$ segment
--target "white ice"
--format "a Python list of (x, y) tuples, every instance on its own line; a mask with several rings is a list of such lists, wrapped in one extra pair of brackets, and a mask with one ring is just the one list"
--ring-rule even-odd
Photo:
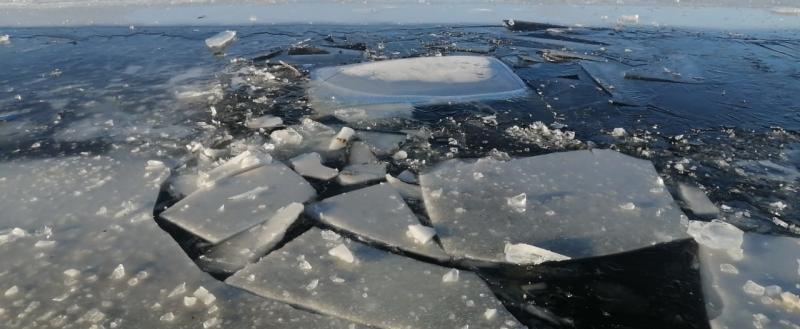
[(301, 177), (280, 162), (274, 162), (219, 181), (212, 186), (197, 190), (162, 213), (161, 217), (210, 242), (215, 244), (264, 221), (274, 216), (277, 210), (293, 202), (306, 202), (316, 195), (315, 190)]
[(226, 30), (215, 35), (205, 40), (206, 46), (211, 50), (217, 52), (222, 51), (235, 40), (237, 35), (236, 31)]
[(386, 173), (386, 165), (383, 163), (376, 163), (372, 164), (361, 164), (349, 165), (343, 168), (337, 177), (337, 182), (341, 185), (345, 186), (363, 184), (378, 181), (385, 179)]
[(330, 180), (338, 175), (338, 169), (327, 167), (321, 163), (322, 159), (318, 153), (313, 152), (300, 155), (291, 159), (290, 162), (295, 171), (297, 171), (300, 175), (321, 180)]
[(680, 183), (678, 192), (680, 197), (694, 214), (702, 216), (711, 216), (719, 214), (719, 210), (716, 206), (707, 196), (703, 191), (695, 187)]
[(495, 262), (506, 262), (506, 243), (522, 243), (541, 248), (572, 258), (606, 255), (640, 248), (687, 237), (682, 221), (685, 216), (676, 205), (650, 162), (630, 157), (614, 151), (596, 149), (589, 151), (573, 151), (512, 160), (504, 162), (485, 157), (476, 161), (450, 160), (442, 163), (420, 176), (425, 208), (440, 237), (444, 250), (456, 258), (466, 258)]
[[(312, 80), (309, 92), (310, 99), (315, 109), (324, 113), (329, 112), (333, 114), (336, 109), (363, 110), (357, 114), (348, 116), (359, 119), (370, 118), (374, 112), (378, 118), (386, 117), (384, 108), (373, 108), (374, 105), (397, 104), (428, 104), (448, 102), (459, 102), (482, 99), (502, 99), (523, 94), (526, 90), (525, 84), (502, 62), (492, 57), (468, 56), (446, 56), (444, 57), (424, 57), (390, 60), (333, 67), (320, 68), (312, 72)], [(340, 113), (340, 119), (350, 119)]]
[[(378, 328), (394, 329), (407, 328), (518, 328), (522, 327), (505, 309), (479, 277), (471, 272), (461, 272), (457, 282), (442, 282), (444, 277), (451, 269), (422, 262), (376, 249), (367, 245), (341, 238), (336, 241), (326, 240), (319, 229), (313, 228), (280, 249), (262, 258), (258, 263), (249, 265), (225, 281), (230, 284), (247, 290), (255, 294)], [(354, 262), (343, 261), (338, 254), (332, 256), (329, 251), (344, 246), (353, 256)], [(484, 315), (485, 309), (497, 309), (497, 314), (488, 320)]]
[(279, 127), (283, 125), (283, 120), (279, 117), (274, 116), (270, 115), (266, 115), (257, 117), (246, 120), (245, 126), (251, 129), (269, 129)]
[(387, 184), (379, 184), (365, 188), (344, 193), (321, 201), (308, 206), (306, 210), (307, 215), (335, 228), (350, 232), (365, 239), (393, 247), (416, 254), (445, 261), (448, 257), (434, 241), (430, 239), (421, 244), (417, 240), (421, 235), (408, 236), (409, 226), (420, 225), (419, 220), (407, 205), (397, 191)]

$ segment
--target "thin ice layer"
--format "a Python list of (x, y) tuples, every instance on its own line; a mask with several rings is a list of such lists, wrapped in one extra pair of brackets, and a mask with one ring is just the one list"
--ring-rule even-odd
[(744, 233), (741, 242), (742, 255), (717, 245), (700, 243), (700, 251), (701, 273), (706, 303), (712, 328), (793, 328), (800, 324), (800, 288), (797, 284), (800, 280), (800, 238), (769, 236), (751, 233)]
[(217, 182), (213, 186), (196, 191), (162, 213), (161, 217), (206, 240), (215, 244), (266, 220), (275, 215), (276, 210), (293, 202), (305, 203), (316, 195), (315, 190), (303, 179), (293, 171), (281, 163), (275, 162)]
[(471, 162), (452, 160), (442, 163), (420, 177), (426, 210), (438, 233), (445, 251), (457, 258), (468, 258), (486, 261), (503, 262), (505, 243), (525, 243), (573, 258), (606, 255), (635, 249), (686, 237), (685, 229), (681, 223), (683, 215), (670, 196), (652, 165), (648, 161), (637, 159), (609, 150), (585, 150), (516, 159), (506, 162), (486, 158)]
[[(524, 93), (526, 89), (525, 84), (502, 62), (492, 57), (470, 56), (448, 56), (444, 57), (420, 57), (322, 68), (312, 72), (312, 82), (309, 94), (316, 109), (321, 110), (353, 107), (380, 104), (401, 104), (438, 103), (454, 101), (465, 101), (481, 99), (502, 99)], [(365, 112), (370, 112), (369, 107), (364, 107)]]
[[(388, 329), (401, 328), (516, 328), (522, 327), (505, 309), (481, 279), (472, 273), (462, 271), (456, 282), (443, 282), (443, 278), (450, 269), (385, 252), (361, 243), (350, 241), (330, 233), (313, 228), (277, 251), (270, 253), (255, 264), (251, 264), (225, 281), (230, 284), (259, 295), (375, 327)], [(484, 315), (488, 309), (496, 309), (497, 313), (488, 319)], [(346, 261), (344, 256), (349, 253), (353, 255), (353, 263)]]
[(406, 234), (410, 225), (420, 225), (419, 221), (404, 201), (402, 197), (394, 188), (387, 184), (380, 184), (341, 194), (324, 200), (309, 206), (306, 211), (307, 215), (334, 227), (351, 232), (366, 239), (388, 245), (409, 252), (441, 260), (449, 258), (433, 240), (423, 243), (419, 243)]

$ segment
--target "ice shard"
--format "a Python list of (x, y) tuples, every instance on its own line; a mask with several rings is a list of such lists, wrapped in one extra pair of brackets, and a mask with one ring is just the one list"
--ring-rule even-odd
[(303, 203), (314, 197), (316, 192), (303, 178), (281, 163), (274, 162), (216, 182), (213, 186), (203, 188), (194, 192), (162, 213), (162, 218), (214, 244), (218, 243), (253, 226), (261, 223), (275, 215), (277, 210), (293, 202)]
[(353, 233), (365, 239), (400, 249), (405, 251), (439, 260), (445, 260), (449, 258), (433, 239), (422, 243), (415, 241), (413, 237), (407, 235), (408, 226), (421, 224), (418, 219), (406, 204), (400, 194), (388, 184), (378, 184), (369, 187), (341, 194), (310, 205), (306, 210), (307, 215), (333, 227)]
[(685, 216), (676, 205), (650, 162), (633, 158), (611, 150), (583, 150), (516, 159), (505, 162), (485, 158), (475, 161), (451, 160), (443, 163), (420, 176), (426, 210), (438, 233), (445, 251), (456, 258), (464, 258), (494, 262), (505, 262), (505, 244), (526, 244), (571, 258), (605, 255), (626, 251), (687, 237), (682, 220)]
[[(376, 249), (365, 244), (348, 240), (329, 232), (313, 228), (280, 249), (262, 258), (258, 263), (249, 265), (226, 280), (230, 284), (264, 297), (274, 299), (321, 313), (380, 328), (392, 329), (409, 328), (518, 328), (522, 327), (494, 296), (483, 281), (473, 273), (461, 271), (457, 281), (443, 282), (443, 278), (451, 269), (422, 262)], [(352, 254), (352, 262), (346, 261), (342, 255)], [(486, 310), (496, 310), (490, 318), (485, 316)]]
[(314, 108), (323, 113), (334, 114), (335, 109), (349, 109), (360, 110), (358, 119), (370, 118), (373, 112), (379, 117), (385, 117), (385, 108), (373, 106), (389, 104), (428, 104), (448, 102), (459, 102), (483, 99), (503, 99), (524, 94), (526, 90), (524, 82), (518, 77), (502, 62), (492, 57), (470, 56), (447, 56), (445, 57), (418, 57), (322, 68), (313, 71), (309, 95)]

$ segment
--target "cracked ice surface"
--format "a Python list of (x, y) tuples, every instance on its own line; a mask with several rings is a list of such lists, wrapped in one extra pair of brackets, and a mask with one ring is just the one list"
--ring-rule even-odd
[[(730, 225), (717, 222), (717, 226), (724, 225), (728, 228), (724, 231), (707, 224), (703, 226), (703, 238), (697, 240), (700, 244), (699, 255), (705, 300), (712, 328), (797, 328), (796, 324), (800, 322), (800, 281), (800, 239), (789, 237), (770, 236), (753, 233), (745, 233)], [(731, 239), (731, 233), (738, 233), (738, 239)]]
[(453, 160), (442, 163), (420, 177), (426, 210), (439, 235), (445, 251), (453, 257), (503, 263), (505, 243), (524, 243), (573, 258), (606, 255), (640, 248), (687, 237), (682, 219), (685, 217), (676, 205), (650, 162), (633, 158), (611, 150), (593, 150), (555, 153), (503, 162), (485, 158), (472, 162)]
[(315, 190), (300, 176), (280, 162), (275, 162), (217, 181), (214, 185), (197, 190), (162, 213), (161, 217), (210, 242), (215, 244), (264, 221), (275, 215), (277, 210), (293, 202), (305, 202), (313, 198), (316, 194)]
[(230, 287), (205, 274), (187, 257), (171, 237), (158, 227), (152, 219), (152, 212), (161, 183), (169, 174), (168, 168), (158, 161), (152, 161), (123, 149), (104, 156), (83, 156), (36, 160), (22, 160), (0, 163), (0, 184), (17, 188), (0, 188), (0, 206), (3, 210), (3, 222), (0, 231), (0, 320), (3, 328), (188, 328), (209, 328), (238, 327), (242, 324), (275, 328), (351, 328), (352, 323), (296, 310), (283, 304), (253, 296)]
[(379, 184), (373, 186), (345, 193), (323, 200), (308, 207), (306, 213), (312, 217), (334, 227), (351, 232), (370, 241), (374, 241), (406, 251), (440, 260), (445, 260), (449, 258), (433, 240), (422, 243), (418, 243), (406, 234), (410, 225), (420, 225), (419, 220), (406, 204), (400, 194), (388, 184)]
[(396, 115), (397, 107), (382, 108), (374, 105), (391, 104), (424, 104), (483, 99), (501, 99), (523, 94), (527, 90), (525, 85), (505, 64), (493, 57), (467, 56), (447, 56), (443, 57), (423, 57), (383, 61), (322, 68), (312, 72), (312, 80), (309, 94), (312, 102), (317, 110), (349, 108), (361, 109), (365, 112), (356, 118), (384, 117), (383, 112), (389, 111)]
[[(271, 298), (364, 324), (384, 328), (521, 328), (520, 324), (510, 315), (478, 276), (468, 272), (461, 272), (457, 280), (443, 283), (443, 278), (451, 269), (384, 252), (361, 243), (350, 241), (330, 232), (313, 228), (280, 249), (264, 257), (258, 263), (250, 265), (229, 278), (225, 282), (265, 297)], [(490, 317), (484, 317), (485, 312), (491, 309), (498, 310)]]

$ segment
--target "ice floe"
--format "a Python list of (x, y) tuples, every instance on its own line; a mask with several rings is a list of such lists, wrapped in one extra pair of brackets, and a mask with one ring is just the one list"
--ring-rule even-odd
[(162, 218), (210, 242), (215, 244), (264, 221), (275, 215), (277, 210), (293, 202), (306, 202), (316, 195), (315, 190), (301, 177), (280, 162), (274, 162), (231, 177), (217, 181), (213, 186), (197, 190), (162, 213)]
[(710, 200), (703, 191), (695, 187), (684, 184), (679, 184), (679, 188), (678, 190), (680, 198), (684, 201), (688, 209), (694, 214), (700, 216), (714, 216), (718, 214), (719, 210), (714, 203), (710, 201)]
[(448, 160), (419, 176), (426, 210), (438, 233), (445, 251), (454, 257), (496, 262), (507, 262), (506, 245), (523, 243), (571, 258), (605, 255), (631, 250), (686, 237), (683, 214), (675, 204), (652, 165), (648, 161), (633, 158), (614, 151), (597, 150), (565, 152), (511, 160), (506, 162), (483, 158), (476, 161)]
[(221, 52), (236, 39), (237, 31), (226, 30), (215, 35), (205, 40), (205, 44), (211, 51), (216, 52)]
[[(344, 193), (313, 204), (307, 207), (306, 214), (326, 224), (341, 230), (351, 232), (364, 239), (400, 249), (405, 251), (439, 260), (445, 260), (449, 258), (431, 238), (422, 238), (424, 231), (415, 225), (420, 225), (419, 220), (403, 200), (400, 194), (388, 184), (378, 184), (370, 187)], [(412, 235), (408, 235), (409, 230), (416, 233)], [(408, 228), (414, 226), (413, 230)]]
[[(334, 241), (328, 240), (319, 229), (313, 228), (279, 249), (262, 258), (258, 263), (249, 265), (226, 280), (226, 282), (261, 296), (282, 301), (321, 313), (380, 328), (518, 328), (522, 327), (505, 309), (481, 279), (473, 273), (461, 272), (456, 281), (443, 282), (443, 278), (451, 269), (430, 264), (382, 251), (361, 243), (334, 237)], [(486, 309), (494, 309), (498, 312), (492, 317), (484, 316)]]
[[(380, 117), (386, 117), (384, 107), (374, 108), (370, 106), (392, 104), (427, 104), (447, 102), (460, 102), (481, 99), (503, 99), (523, 94), (526, 90), (525, 84), (502, 62), (492, 57), (468, 56), (447, 56), (445, 57), (423, 57), (383, 61), (322, 68), (313, 71), (309, 93), (312, 103), (317, 110), (333, 114), (335, 109), (350, 109), (357, 112), (336, 116), (344, 120), (371, 118), (373, 113)], [(390, 106), (388, 110), (394, 112)]]
[(300, 155), (291, 159), (290, 162), (295, 171), (297, 171), (300, 175), (321, 180), (330, 180), (338, 175), (338, 170), (336, 169), (325, 166), (321, 163), (322, 159), (318, 153), (313, 152)]
[[(798, 265), (800, 261), (800, 239), (790, 237), (770, 236), (753, 233), (733, 232), (738, 229), (728, 226), (725, 231), (718, 233), (707, 231), (704, 239), (700, 240), (700, 259), (704, 293), (711, 327), (715, 329), (730, 328), (795, 328), (800, 321), (800, 288), (797, 284), (800, 280)], [(718, 240), (727, 242), (723, 243), (707, 243)], [(740, 250), (731, 254), (731, 249)]]

